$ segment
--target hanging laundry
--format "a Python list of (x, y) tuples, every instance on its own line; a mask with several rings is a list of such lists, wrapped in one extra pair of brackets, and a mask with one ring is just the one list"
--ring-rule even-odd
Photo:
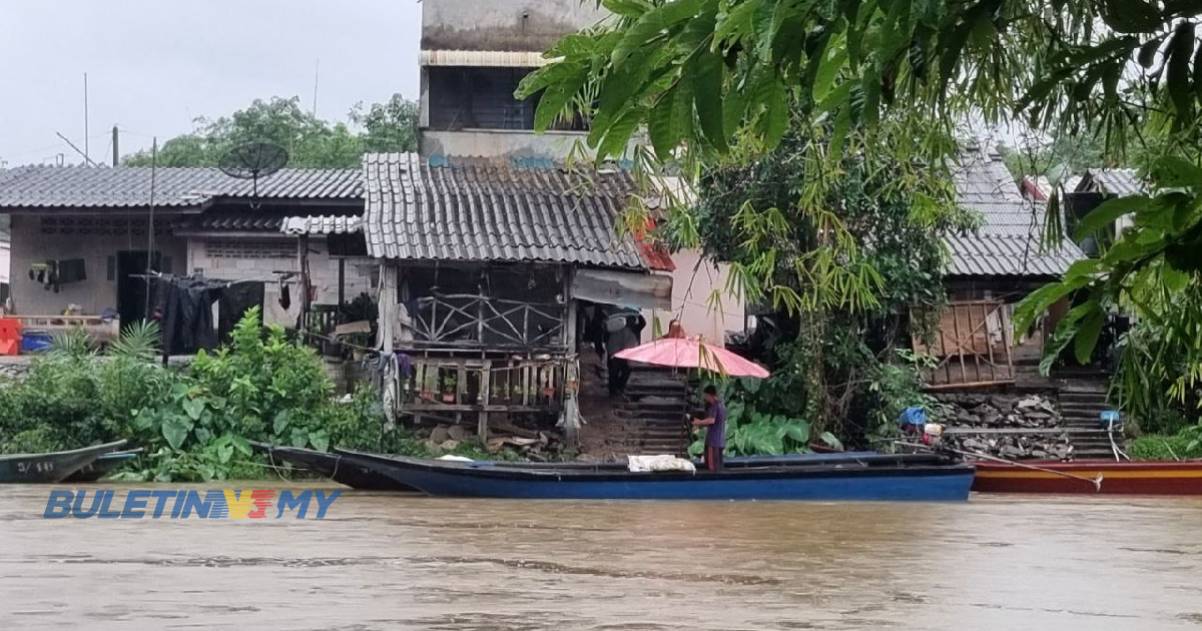
[(156, 313), (161, 314), (161, 325), (164, 349), (171, 354), (191, 354), (200, 349), (212, 350), (218, 346), (218, 339), (212, 316), (212, 306), (230, 282), (207, 279), (202, 276), (178, 277), (164, 274), (155, 278), (155, 287), (158, 296)]
[(87, 280), (85, 259), (80, 258), (78, 259), (69, 259), (57, 261), (58, 284), (79, 282)]
[(263, 282), (236, 282), (221, 292), (218, 309), (218, 335), (221, 340), (226, 341), (236, 325), (247, 311), (254, 307), (263, 308), (265, 288)]
[(291, 306), (290, 287), (286, 280), (281, 279), (280, 283), (279, 298), (279, 304), (285, 311), (289, 310)]

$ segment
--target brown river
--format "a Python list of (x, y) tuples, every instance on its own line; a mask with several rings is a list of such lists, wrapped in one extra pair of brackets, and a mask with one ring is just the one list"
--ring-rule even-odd
[(348, 491), (335, 501), (324, 520), (151, 520), (43, 519), (47, 487), (0, 486), (0, 629), (48, 628), (209, 629), (579, 629), (619, 631), (682, 629), (950, 629), (972, 631), (1026, 629), (1087, 630), (1202, 629), (1202, 500), (975, 496), (966, 504), (728, 503), (609, 503), (448, 500)]

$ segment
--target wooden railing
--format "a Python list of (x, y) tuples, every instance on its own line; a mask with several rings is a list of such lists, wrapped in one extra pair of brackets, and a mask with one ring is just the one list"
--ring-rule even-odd
[(512, 349), (525, 351), (543, 349), (564, 349), (567, 345), (565, 339), (567, 310), (564, 305), (549, 303), (533, 303), (467, 294), (425, 296), (413, 302), (413, 311), (410, 315), (412, 339), (402, 341), (401, 345), (410, 344), (417, 348), (442, 347), (479, 347), (498, 350)]
[(486, 436), (489, 413), (555, 413), (561, 408), (569, 362), (574, 360), (564, 357), (545, 359), (498, 359), (409, 357), (410, 375), (399, 375), (397, 411), (417, 417), (428, 416), (444, 421), (458, 422), (471, 415), (478, 423), (479, 435)]

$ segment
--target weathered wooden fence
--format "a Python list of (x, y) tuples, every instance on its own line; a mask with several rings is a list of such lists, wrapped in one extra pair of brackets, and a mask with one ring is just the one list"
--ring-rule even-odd
[(930, 344), (916, 336), (912, 340), (914, 351), (935, 358), (936, 364), (926, 372), (926, 384), (933, 389), (953, 387), (990, 385), (1014, 382), (1014, 371), (1011, 354), (1013, 344), (1010, 308), (1004, 302), (988, 300), (969, 301), (953, 301), (940, 313), (936, 332)]

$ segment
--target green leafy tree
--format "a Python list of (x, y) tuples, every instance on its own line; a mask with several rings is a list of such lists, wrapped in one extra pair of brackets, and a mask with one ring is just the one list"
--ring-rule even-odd
[[(595, 28), (563, 38), (547, 55), (557, 59), (526, 78), (518, 95), (542, 93), (535, 124), (544, 128), (566, 109), (576, 109), (593, 120), (588, 141), (601, 158), (618, 154), (637, 129), (645, 128), (660, 161), (684, 164), (687, 173), (746, 147), (771, 150), (784, 138), (790, 111), (807, 123), (830, 128), (829, 160), (836, 164), (844, 153), (867, 156), (900, 149), (896, 144), (876, 141), (883, 121), (910, 120), (914, 139), (903, 148), (936, 176), (944, 177), (955, 148), (932, 139), (971, 119), (997, 124), (1016, 123), (1056, 138), (1101, 138), (1108, 155), (1121, 159), (1132, 146), (1155, 194), (1108, 202), (1081, 223), (1092, 232), (1130, 212), (1135, 223), (1102, 257), (1077, 264), (1060, 282), (1029, 296), (1015, 324), (1023, 330), (1053, 302), (1068, 295), (1080, 297), (1055, 334), (1053, 353), (1071, 343), (1079, 359), (1091, 357), (1107, 313), (1139, 304), (1141, 294), (1197, 285), (1202, 264), (1202, 128), (1202, 52), (1197, 35), (1202, 6), (1190, 0), (976, 0), (941, 2), (910, 0), (600, 0), (615, 16)], [(1186, 330), (1202, 330), (1202, 314), (1183, 303), (1166, 302), (1164, 316)], [(1194, 345), (1179, 350), (1190, 376), (1202, 373), (1202, 350)], [(1060, 200), (1053, 198), (1048, 211), (1057, 215)], [(1047, 222), (1055, 239), (1057, 222)]]
[(364, 130), (360, 137), (365, 151), (414, 151), (417, 147), (417, 123), (419, 112), (417, 103), (405, 99), (399, 94), (394, 94), (388, 101), (365, 106), (361, 103), (357, 104), (350, 114), (351, 121)]
[[(197, 118), (195, 131), (166, 140), (159, 149), (157, 158), (159, 166), (215, 166), (231, 148), (250, 141), (267, 141), (284, 147), (289, 153), (289, 167), (357, 167), (364, 151), (416, 151), (417, 106), (396, 93), (385, 103), (358, 105), (351, 111), (347, 122), (331, 122), (320, 119), (301, 107), (299, 97), (256, 100), (248, 107), (215, 119)], [(152, 159), (149, 151), (144, 150), (125, 158), (124, 163), (130, 166), (148, 166)]]

